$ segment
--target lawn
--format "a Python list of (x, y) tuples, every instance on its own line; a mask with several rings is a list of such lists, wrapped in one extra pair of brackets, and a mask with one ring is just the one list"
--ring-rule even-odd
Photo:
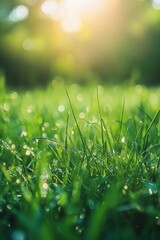
[(98, 85), (80, 86), (76, 84), (67, 85), (55, 79), (46, 89), (20, 90), (7, 90), (1, 83), (0, 92), (0, 175), (1, 186), (0, 197), (0, 239), (23, 240), (41, 239), (46, 240), (64, 240), (68, 239), (99, 240), (158, 239), (160, 232), (160, 168), (160, 88), (147, 88), (143, 86), (104, 86)]

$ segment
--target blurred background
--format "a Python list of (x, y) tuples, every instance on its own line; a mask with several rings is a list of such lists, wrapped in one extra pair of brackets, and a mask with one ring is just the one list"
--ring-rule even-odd
[(63, 79), (68, 82), (86, 83), (91, 82), (117, 83), (128, 82), (132, 84), (159, 85), (160, 83), (160, 0), (136, 0), (132, 1), (124, 0), (0, 0), (0, 75), (5, 77), (8, 86), (24, 87), (29, 86), (45, 85), (55, 78), (59, 79)]

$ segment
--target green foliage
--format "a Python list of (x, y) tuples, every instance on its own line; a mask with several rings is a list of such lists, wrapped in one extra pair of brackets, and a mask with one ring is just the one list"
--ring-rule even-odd
[[(93, 78), (106, 82), (121, 82), (128, 81), (134, 84), (159, 85), (160, 75), (159, 67), (160, 57), (160, 18), (159, 9), (152, 8), (152, 1), (141, 1), (113, 0), (109, 3), (104, 1), (104, 7), (102, 13), (91, 20), (86, 15), (82, 30), (77, 32), (71, 33), (65, 32), (61, 25), (60, 21), (52, 19), (52, 13), (50, 16), (46, 15), (41, 11), (41, 7), (45, 0), (38, 1), (18, 0), (7, 1), (1, 0), (0, 5), (0, 36), (1, 40), (0, 49), (0, 66), (6, 74), (7, 83), (11, 86), (33, 86), (39, 84), (44, 85), (50, 81), (56, 76), (60, 76), (69, 81), (85, 82), (94, 80)], [(9, 17), (13, 10), (20, 5), (25, 6), (29, 14), (26, 18), (17, 20)], [(23, 17), (23, 10), (20, 15)], [(14, 17), (19, 16), (14, 13)], [(55, 0), (57, 3), (62, 1)]]
[(94, 87), (81, 87), (74, 84), (67, 87), (67, 95), (64, 84), (53, 81), (46, 90), (35, 90), (28, 92), (5, 91), (5, 87), (1, 88), (0, 117), (0, 165), (1, 169), (0, 176), (1, 183), (0, 200), (0, 239), (91, 239), (158, 239), (160, 231), (159, 224), (159, 210), (160, 206), (159, 199), (159, 190), (160, 182), (159, 173), (160, 138), (159, 105), (160, 89), (148, 89), (142, 86), (128, 87), (106, 87), (98, 86), (98, 90)]

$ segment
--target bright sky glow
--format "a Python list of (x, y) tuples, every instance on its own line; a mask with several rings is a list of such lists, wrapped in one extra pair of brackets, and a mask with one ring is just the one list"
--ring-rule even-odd
[(158, 9), (156, 10), (160, 9), (160, 0), (153, 0), (152, 3), (153, 8)]
[(74, 32), (80, 30), (83, 24), (83, 19), (92, 17), (97, 15), (100, 10), (103, 9), (104, 0), (61, 0), (60, 2), (56, 2), (56, 0), (45, 0), (41, 7), (41, 10), (44, 14), (48, 15), (54, 19), (60, 21), (62, 29), (67, 32)]
[(13, 22), (17, 22), (23, 20), (27, 18), (29, 14), (29, 11), (27, 7), (23, 5), (18, 5), (17, 7), (13, 8), (14, 9), (10, 12), (9, 16), (9, 20)]
[(65, 30), (67, 32), (74, 32), (80, 30), (82, 25), (81, 20), (78, 16), (74, 15), (69, 15), (64, 17), (63, 17), (61, 21), (61, 25), (64, 31)]
[(57, 12), (59, 7), (56, 1), (52, 0), (47, 0), (42, 4), (41, 9), (41, 11), (47, 15), (53, 15)]

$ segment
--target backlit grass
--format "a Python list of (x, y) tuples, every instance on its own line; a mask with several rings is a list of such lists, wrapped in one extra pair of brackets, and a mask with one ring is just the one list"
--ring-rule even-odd
[(160, 205), (159, 201), (160, 173), (159, 167), (160, 161), (160, 89), (148, 89), (142, 86), (128, 87), (116, 86), (112, 87), (94, 86), (81, 87), (75, 84), (69, 86), (53, 81), (48, 88), (23, 92), (8, 91), (2, 86), (0, 97), (0, 178), (1, 182), (0, 201), (0, 239), (86, 239), (158, 239), (160, 232)]

